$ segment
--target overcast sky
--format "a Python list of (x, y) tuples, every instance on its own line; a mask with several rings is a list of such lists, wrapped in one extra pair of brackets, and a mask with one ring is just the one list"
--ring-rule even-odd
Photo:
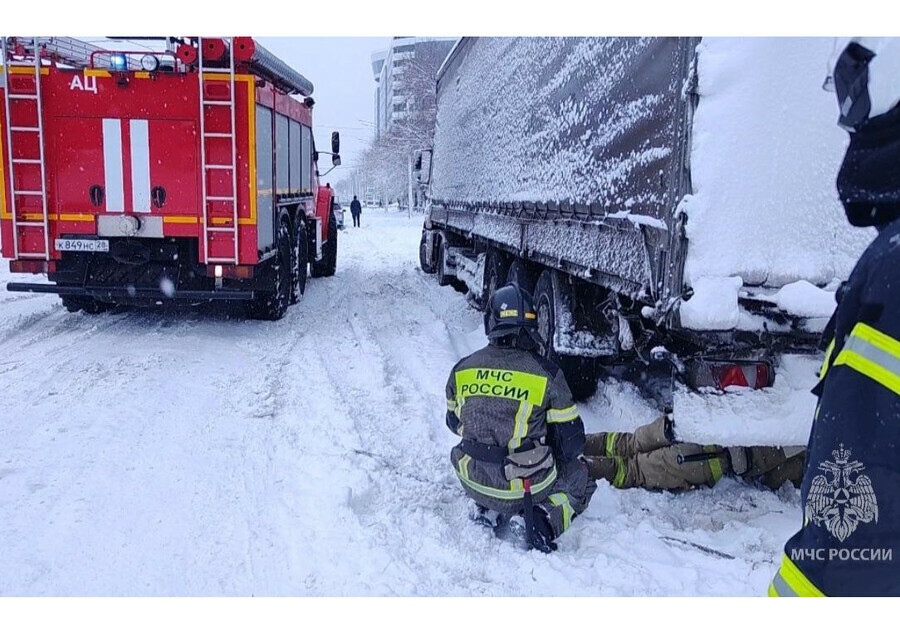
[[(372, 73), (370, 57), (373, 51), (387, 49), (390, 43), (390, 37), (371, 38), (365, 37), (262, 37), (257, 41), (313, 82), (315, 105), (313, 119), (317, 148), (329, 150), (331, 131), (339, 131), (341, 136), (342, 167), (354, 167), (358, 155), (374, 135), (374, 95), (375, 85)], [(325, 179), (336, 183), (344, 177), (346, 169), (339, 167)], [(321, 163), (322, 169), (330, 167), (329, 157), (325, 156)]]

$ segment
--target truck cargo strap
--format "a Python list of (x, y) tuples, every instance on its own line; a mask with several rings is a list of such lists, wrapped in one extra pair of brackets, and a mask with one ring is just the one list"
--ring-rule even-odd
[(6, 289), (10, 292), (23, 292), (55, 294), (69, 296), (88, 296), (100, 299), (126, 298), (141, 299), (174, 300), (250, 300), (254, 299), (254, 292), (241, 290), (175, 290), (167, 294), (160, 290), (145, 288), (72, 286), (62, 286), (54, 284), (38, 283), (8, 283)]

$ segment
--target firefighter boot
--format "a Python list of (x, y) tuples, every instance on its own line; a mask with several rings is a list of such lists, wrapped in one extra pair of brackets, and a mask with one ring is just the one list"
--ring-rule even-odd
[(674, 424), (670, 414), (661, 416), (653, 422), (637, 428), (633, 433), (621, 432), (607, 432), (590, 434), (586, 436), (584, 455), (594, 457), (617, 457), (630, 458), (640, 454), (648, 453), (661, 448), (671, 446), (674, 442)]
[(524, 517), (520, 515), (511, 517), (509, 523), (510, 532), (523, 549), (533, 548), (543, 553), (548, 554), (557, 550), (558, 546), (554, 541), (553, 531), (546, 513), (542, 509), (535, 507), (533, 511), (533, 532), (529, 535)]
[(642, 426), (635, 430), (634, 435), (634, 451), (638, 454), (645, 454), (661, 448), (670, 446), (674, 441), (674, 425), (671, 415), (662, 415), (652, 423)]

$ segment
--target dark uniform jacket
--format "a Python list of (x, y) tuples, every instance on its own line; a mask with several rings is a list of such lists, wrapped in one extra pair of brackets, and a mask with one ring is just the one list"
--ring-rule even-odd
[[(546, 444), (552, 449), (554, 464), (538, 474), (532, 481), (532, 494), (536, 503), (552, 494), (563, 463), (574, 461), (583, 451), (585, 438), (583, 425), (562, 372), (556, 365), (531, 352), (515, 348), (501, 348), (489, 345), (461, 360), (452, 370), (446, 386), (447, 408), (446, 422), (449, 428), (465, 440), (484, 445), (501, 447), (511, 453), (533, 444)], [(513, 513), (520, 508), (524, 493), (522, 479), (507, 480), (501, 464), (483, 461), (472, 457), (458, 446), (451, 452), (451, 461), (460, 480), (469, 495), (482, 505), (504, 513)]]
[(808, 446), (807, 468), (801, 490), (804, 526), (786, 543), (782, 566), (768, 590), (771, 596), (817, 596), (900, 595), (900, 220), (885, 227), (863, 254), (839, 296), (839, 304), (833, 320), (834, 332), (815, 392), (820, 397)]

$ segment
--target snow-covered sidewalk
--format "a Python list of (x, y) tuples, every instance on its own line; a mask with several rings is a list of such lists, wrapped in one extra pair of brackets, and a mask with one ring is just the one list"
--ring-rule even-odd
[[(798, 493), (790, 489), (777, 496), (728, 479), (713, 489), (679, 495), (615, 490), (602, 482), (587, 513), (575, 521), (554, 555), (520, 551), (467, 521), (465, 497), (448, 463), (454, 438), (444, 426), (444, 383), (455, 360), (485, 343), (480, 318), (453, 289), (440, 287), (416, 266), (421, 220), (397, 212), (365, 211), (362, 229), (348, 228), (340, 234), (337, 276), (312, 280), (300, 304), (277, 324), (247, 321), (207, 309), (123, 310), (97, 316), (67, 314), (56, 297), (0, 294), (0, 595), (762, 595), (773, 572), (783, 543), (800, 522)], [(653, 418), (654, 412), (627, 383), (610, 382), (582, 409), (590, 430), (632, 428)]]

